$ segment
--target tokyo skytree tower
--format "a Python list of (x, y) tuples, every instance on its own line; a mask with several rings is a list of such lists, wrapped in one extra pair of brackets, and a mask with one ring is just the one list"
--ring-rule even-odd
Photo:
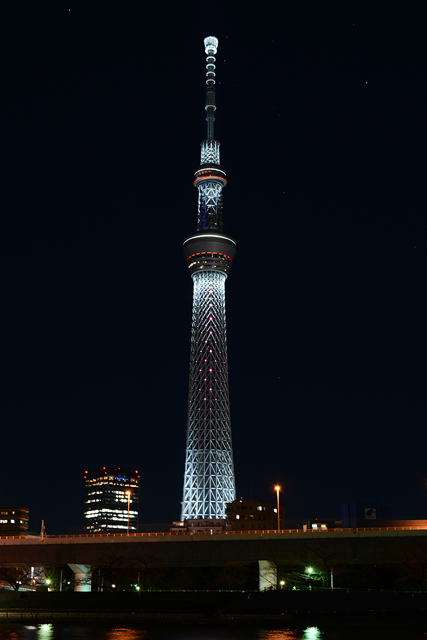
[(236, 498), (231, 434), (226, 333), (225, 282), (236, 253), (236, 245), (233, 239), (222, 232), (222, 191), (227, 182), (225, 173), (220, 164), (220, 143), (214, 138), (215, 106), (215, 66), (218, 41), (214, 36), (204, 39), (207, 72), (206, 105), (207, 137), (201, 144), (200, 166), (195, 173), (194, 185), (198, 190), (198, 212), (197, 231), (185, 240), (183, 245), (184, 253), (193, 283), (193, 303), (186, 456), (181, 520), (196, 519), (225, 519), (225, 505)]

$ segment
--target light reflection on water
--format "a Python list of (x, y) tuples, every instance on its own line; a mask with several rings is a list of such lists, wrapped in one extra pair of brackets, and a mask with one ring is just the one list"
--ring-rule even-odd
[(318, 626), (311, 626), (288, 629), (268, 629), (254, 625), (222, 626), (207, 627), (203, 626), (169, 625), (128, 625), (118, 624), (113, 626), (98, 624), (88, 625), (40, 624), (36, 625), (8, 624), (0, 623), (0, 640), (404, 640), (427, 640), (427, 623), (424, 628), (383, 626), (374, 627), (364, 626), (327, 627), (321, 630)]
[(137, 630), (133, 628), (123, 627), (118, 627), (106, 632), (105, 639), (108, 640), (141, 640), (147, 636), (147, 632), (141, 629)]
[(53, 624), (42, 624), (38, 626), (37, 633), (37, 640), (50, 640), (54, 638), (54, 629)]
[(274, 630), (264, 631), (258, 636), (259, 640), (320, 640), (322, 636), (322, 632), (320, 631), (318, 627), (308, 627), (301, 633), (294, 630)]
[(300, 640), (301, 636), (297, 634), (295, 630), (271, 630), (266, 631), (262, 631), (258, 637), (259, 640)]

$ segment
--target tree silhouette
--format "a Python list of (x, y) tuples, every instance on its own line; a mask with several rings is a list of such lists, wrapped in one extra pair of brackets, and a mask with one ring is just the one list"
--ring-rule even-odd
[(28, 585), (32, 583), (31, 574), (31, 565), (21, 563), (12, 565), (2, 564), (0, 566), (0, 580), (8, 584), (17, 592), (23, 585)]

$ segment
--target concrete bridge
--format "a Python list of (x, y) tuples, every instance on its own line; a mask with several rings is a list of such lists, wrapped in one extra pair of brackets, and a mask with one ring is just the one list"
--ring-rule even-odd
[(185, 533), (117, 534), (93, 534), (77, 536), (17, 537), (0, 537), (0, 564), (69, 565), (81, 580), (88, 585), (92, 565), (103, 565), (107, 561), (126, 564), (145, 561), (164, 566), (189, 566), (194, 567), (223, 566), (231, 562), (240, 564), (259, 563), (261, 589), (272, 582), (276, 564), (309, 564), (317, 561), (329, 566), (336, 564), (385, 564), (393, 562), (393, 556), (397, 553), (405, 553), (424, 547), (427, 554), (427, 529), (389, 528), (380, 529), (316, 531), (317, 532), (296, 530), (263, 532), (202, 532), (195, 534)]

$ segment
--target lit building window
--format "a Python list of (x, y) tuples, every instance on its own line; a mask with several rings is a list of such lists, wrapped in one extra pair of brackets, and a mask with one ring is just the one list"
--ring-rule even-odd
[[(121, 470), (105, 467), (102, 471), (90, 472), (85, 473), (85, 487), (84, 530), (91, 533), (124, 533), (137, 531), (138, 517), (139, 476), (135, 477), (135, 472), (128, 473)], [(94, 491), (94, 482), (98, 486)], [(126, 492), (130, 493), (129, 498)]]

